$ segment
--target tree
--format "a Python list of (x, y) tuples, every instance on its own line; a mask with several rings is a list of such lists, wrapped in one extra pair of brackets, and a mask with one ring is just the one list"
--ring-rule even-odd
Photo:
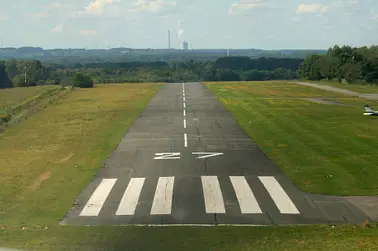
[(8, 88), (12, 87), (12, 84), (10, 80), (6, 71), (6, 67), (4, 62), (0, 62), (0, 88)]
[(360, 68), (358, 64), (347, 63), (343, 65), (342, 70), (343, 75), (345, 79), (348, 83), (352, 83), (355, 82), (360, 75)]
[(73, 78), (73, 85), (74, 87), (85, 88), (93, 88), (94, 86), (94, 82), (92, 78), (88, 76), (81, 73), (77, 73)]
[(25, 83), (25, 78), (24, 74), (18, 74), (20, 75), (16, 75), (12, 80), (14, 86), (17, 87), (26, 87), (28, 86), (28, 82)]

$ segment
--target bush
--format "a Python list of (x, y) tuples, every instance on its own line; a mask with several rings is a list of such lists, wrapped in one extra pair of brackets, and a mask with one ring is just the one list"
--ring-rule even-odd
[(9, 122), (11, 120), (12, 116), (10, 114), (6, 113), (0, 113), (0, 122), (5, 123)]
[(92, 78), (88, 76), (84, 75), (80, 73), (77, 73), (73, 78), (73, 85), (74, 87), (85, 88), (93, 88), (94, 84), (94, 82)]

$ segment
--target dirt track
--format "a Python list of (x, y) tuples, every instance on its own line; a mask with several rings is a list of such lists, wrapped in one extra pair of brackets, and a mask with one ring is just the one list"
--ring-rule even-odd
[(289, 82), (295, 84), (313, 87), (316, 88), (334, 92), (346, 95), (351, 96), (369, 99), (374, 100), (378, 100), (378, 94), (363, 94), (356, 92), (339, 88), (329, 86), (325, 85), (321, 85), (313, 83), (303, 82)]

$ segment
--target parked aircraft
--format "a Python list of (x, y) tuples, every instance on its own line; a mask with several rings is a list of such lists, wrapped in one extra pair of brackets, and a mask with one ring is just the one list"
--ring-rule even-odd
[(372, 109), (369, 105), (365, 105), (364, 108), (365, 106), (365, 113), (363, 113), (363, 115), (368, 116), (378, 116), (378, 112)]

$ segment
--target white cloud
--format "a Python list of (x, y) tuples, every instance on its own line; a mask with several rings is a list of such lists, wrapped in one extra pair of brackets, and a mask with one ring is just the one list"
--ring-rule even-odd
[(51, 30), (53, 33), (58, 32), (62, 32), (63, 28), (63, 26), (64, 25), (60, 24), (58, 25)]
[(81, 30), (78, 32), (82, 35), (88, 36), (91, 35), (96, 35), (97, 33), (97, 31), (95, 30)]
[(300, 4), (297, 8), (296, 12), (297, 14), (312, 13), (325, 13), (328, 11), (329, 7), (329, 6), (321, 4)]
[(155, 13), (155, 14), (164, 10), (168, 8), (174, 7), (176, 6), (176, 2), (172, 1), (162, 0), (136, 0), (135, 2), (131, 3), (131, 8), (128, 10), (131, 12), (142, 12)]
[(229, 7), (228, 15), (235, 15), (248, 11), (252, 9), (261, 7), (266, 6), (266, 3), (262, 0), (240, 0), (240, 1), (236, 3), (232, 3), (230, 9)]
[(8, 20), (8, 17), (4, 15), (0, 15), (0, 21), (4, 21)]
[(115, 2), (120, 2), (120, 0), (94, 0), (85, 8), (87, 12), (99, 14), (100, 12), (101, 14), (106, 5), (110, 5), (114, 3)]

